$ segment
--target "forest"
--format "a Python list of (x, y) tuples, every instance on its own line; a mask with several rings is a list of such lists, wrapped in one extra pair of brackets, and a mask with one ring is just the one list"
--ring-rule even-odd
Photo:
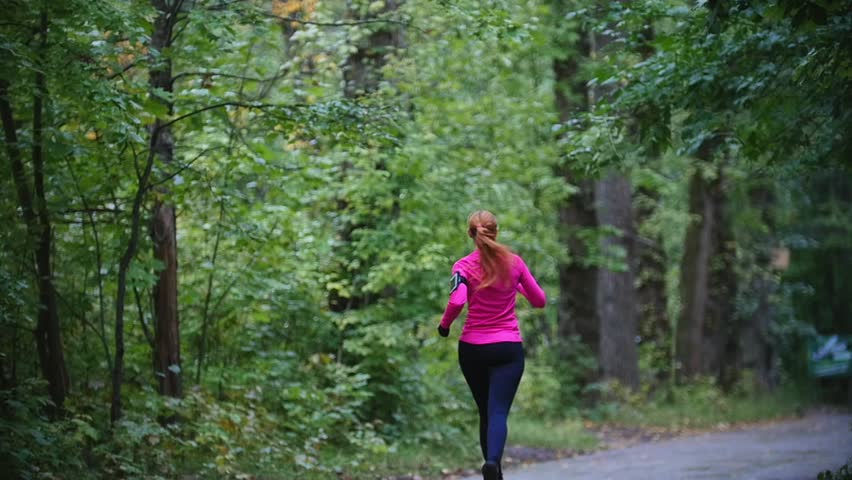
[(462, 317), (445, 340), (434, 331), (446, 306), (452, 263), (473, 250), (465, 221), (472, 210), (490, 209), (500, 220), (500, 240), (522, 256), (549, 296), (543, 311), (517, 302), (528, 362), (510, 421), (510, 443), (553, 448), (593, 448), (583, 425), (608, 423), (692, 427), (789, 415), (809, 406), (852, 399), (849, 378), (815, 376), (807, 356), (823, 335), (852, 335), (852, 2), (846, 0), (374, 0), (1, 0), (0, 27), (0, 468), (15, 478), (386, 478), (411, 472), (435, 479), (478, 456), (475, 407), (457, 365), (456, 348)]

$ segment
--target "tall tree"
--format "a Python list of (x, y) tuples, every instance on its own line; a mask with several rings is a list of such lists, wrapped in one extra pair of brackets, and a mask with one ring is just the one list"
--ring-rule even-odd
[[(580, 191), (560, 208), (560, 222), (570, 222), (568, 226), (560, 225), (563, 240), (569, 248), (573, 263), (559, 266), (560, 280), (560, 293), (558, 315), (560, 334), (577, 334), (595, 352), (601, 374), (633, 387), (638, 386), (638, 357), (635, 340), (637, 330), (633, 254), (635, 238), (633, 219), (631, 186), (627, 177), (616, 169), (607, 170), (599, 181), (569, 169), (558, 172), (564, 176), (573, 174), (575, 184)], [(585, 98), (584, 111), (594, 114), (597, 102), (608, 99), (613, 89), (592, 83), (588, 86), (581, 82), (580, 67), (603, 61), (614, 38), (611, 28), (601, 34), (589, 28), (576, 36), (573, 48), (568, 47), (575, 55), (557, 56), (554, 62), (557, 104), (563, 123), (567, 123), (571, 113), (569, 106), (572, 99)], [(594, 247), (607, 251), (618, 250), (626, 253), (627, 264), (623, 268), (594, 266), (589, 265), (589, 231), (600, 226), (612, 227), (619, 232), (616, 236), (603, 238), (600, 245)]]
[(735, 263), (735, 246), (731, 225), (724, 174), (724, 160), (715, 157), (725, 155), (724, 140), (717, 134), (704, 141), (697, 152), (698, 163), (689, 183), (689, 209), (691, 221), (687, 228), (684, 251), (681, 263), (681, 277), (680, 284), (683, 307), (677, 325), (677, 357), (680, 364), (680, 377), (688, 377), (704, 374), (717, 375), (724, 385), (731, 385), (734, 379), (732, 375), (738, 360), (739, 350), (737, 345), (738, 331), (734, 306), (737, 286)]
[[(717, 217), (714, 211), (717, 205), (713, 198), (715, 191), (719, 188), (717, 179), (706, 179), (703, 169), (697, 167), (689, 181), (689, 210), (691, 221), (687, 228), (683, 256), (681, 262), (680, 290), (681, 300), (683, 305), (677, 325), (677, 341), (676, 350), (680, 368), (679, 374), (686, 376), (693, 376), (706, 371), (703, 365), (703, 339), (706, 308), (709, 301), (709, 285), (711, 261), (714, 248), (714, 221)], [(711, 162), (719, 140), (706, 140), (699, 150), (697, 157), (704, 162)]]
[(607, 268), (599, 268), (597, 282), (596, 308), (600, 321), (599, 361), (603, 378), (613, 378), (632, 388), (639, 387), (638, 354), (636, 345), (637, 325), (637, 298), (635, 290), (635, 231), (632, 204), (632, 190), (629, 180), (622, 173), (612, 172), (595, 183), (595, 193), (597, 216), (599, 225), (617, 228), (619, 234), (602, 239), (602, 246), (606, 249), (616, 248), (624, 253), (625, 265), (621, 269)]
[[(737, 276), (735, 268), (735, 246), (731, 224), (725, 176), (732, 152), (726, 140), (729, 133), (718, 120), (714, 123), (702, 124), (697, 120), (703, 131), (698, 137), (696, 152), (697, 161), (689, 185), (689, 210), (691, 221), (687, 229), (681, 265), (681, 298), (683, 306), (677, 324), (676, 354), (680, 365), (679, 377), (684, 378), (705, 374), (715, 375), (724, 387), (730, 387), (735, 380), (737, 367), (739, 363), (738, 330), (735, 307)], [(697, 118), (712, 112), (719, 114), (728, 108), (725, 99), (733, 93), (724, 85), (711, 85), (687, 101), (687, 110)], [(726, 0), (707, 2), (708, 14), (705, 32), (718, 35), (724, 31), (726, 22), (731, 12)], [(729, 69), (737, 68), (732, 59), (728, 59), (720, 65)]]
[(730, 200), (730, 188), (725, 165), (720, 165), (718, 169), (719, 187), (713, 198), (716, 204), (714, 211), (715, 236), (713, 258), (710, 268), (710, 302), (708, 306), (708, 318), (705, 330), (710, 338), (710, 345), (705, 347), (704, 355), (708, 357), (710, 374), (715, 375), (719, 385), (726, 391), (731, 390), (739, 378), (742, 363), (740, 341), (742, 326), (736, 308), (736, 301), (739, 284), (737, 266), (737, 246), (734, 234)]
[[(638, 387), (639, 380), (638, 363), (638, 354), (635, 340), (637, 335), (637, 306), (635, 287), (635, 245), (636, 237), (633, 210), (632, 188), (629, 179), (620, 169), (627, 169), (625, 164), (608, 169), (594, 184), (594, 201), (599, 226), (616, 228), (618, 234), (601, 238), (601, 247), (605, 250), (616, 250), (624, 253), (625, 264), (619, 270), (608, 266), (598, 267), (596, 280), (597, 288), (595, 300), (600, 332), (598, 356), (601, 373), (604, 378), (613, 378), (632, 388)], [(604, 57), (612, 53), (608, 48), (615, 39), (614, 27), (608, 26), (605, 33), (590, 33), (590, 49), (589, 56), (591, 61), (605, 61)], [(612, 88), (596, 86), (590, 88), (589, 97), (592, 108), (612, 94)]]
[[(34, 332), (42, 373), (48, 382), (50, 395), (56, 407), (61, 408), (68, 391), (70, 384), (63, 351), (57, 293), (54, 281), (53, 266), (53, 233), (45, 186), (45, 145), (44, 134), (45, 124), (44, 111), (47, 98), (47, 59), (49, 20), (46, 2), (42, 3), (37, 26), (38, 43), (36, 56), (38, 63), (34, 69), (31, 158), (33, 171), (31, 179), (27, 173), (17, 133), (17, 123), (14, 116), (9, 80), (0, 76), (0, 115), (4, 130), (7, 156), (9, 160), (20, 207), (28, 233), (32, 241), (39, 302), (37, 327)], [(30, 183), (34, 187), (31, 192)]]
[[(150, 181), (154, 163), (155, 151), (153, 147), (158, 141), (161, 125), (159, 119), (153, 126), (144, 168), (138, 177), (130, 215), (131, 222), (129, 239), (120, 259), (117, 279), (114, 334), (115, 343), (112, 379), (111, 410), (111, 422), (115, 424), (123, 415), (121, 390), (123, 382), (125, 345), (124, 336), (124, 317), (127, 288), (127, 279), (130, 266), (138, 250), (142, 218), (142, 205), (150, 186)], [(145, 322), (140, 312), (140, 321)]]
[[(154, 367), (158, 380), (160, 394), (177, 397), (182, 396), (182, 383), (180, 349), (180, 331), (178, 301), (178, 264), (177, 231), (175, 206), (166, 187), (160, 187), (156, 193), (151, 222), (150, 232), (154, 248), (154, 257), (163, 264), (153, 289), (155, 321), (155, 338)], [(149, 75), (149, 82), (152, 96), (165, 107), (169, 115), (173, 114), (174, 107), (172, 98), (174, 81), (169, 50), (173, 46), (175, 27), (182, 18), (183, 1), (151, 0), (157, 12), (153, 27), (150, 47), (155, 53)], [(159, 161), (166, 166), (173, 165), (175, 145), (171, 127), (165, 124), (153, 127), (160, 133), (152, 138), (151, 147)]]
[(657, 205), (661, 200), (659, 193), (652, 187), (639, 186), (635, 200), (635, 220), (637, 227), (637, 239), (636, 244), (638, 331), (641, 341), (651, 353), (651, 367), (655, 372), (656, 379), (662, 381), (669, 377), (671, 370), (671, 328), (667, 311), (666, 283), (665, 278), (667, 269), (666, 258), (661, 231), (652, 227), (650, 223)]
[[(561, 339), (576, 334), (597, 356), (599, 341), (599, 328), (596, 308), (597, 268), (587, 262), (589, 254), (588, 236), (583, 234), (597, 226), (597, 218), (594, 206), (593, 180), (565, 160), (554, 167), (554, 174), (577, 189), (558, 208), (558, 225), (559, 237), (567, 252), (569, 259), (558, 264), (559, 288), (557, 303), (558, 334)], [(589, 109), (589, 99), (585, 84), (580, 74), (582, 59), (590, 54), (589, 36), (583, 33), (565, 31), (566, 26), (559, 20), (554, 31), (554, 57), (552, 61), (556, 107), (561, 125), (568, 125), (574, 115)], [(552, 15), (556, 19), (564, 18), (566, 10), (562, 2), (554, 2)]]
[[(637, 181), (637, 187), (634, 197), (634, 218), (636, 235), (634, 244), (635, 252), (637, 311), (637, 332), (651, 357), (650, 366), (657, 380), (662, 381), (669, 377), (671, 370), (671, 328), (667, 314), (666, 271), (666, 253), (663, 246), (662, 229), (653, 225), (653, 218), (661, 201), (658, 182), (650, 181), (655, 175), (645, 168), (644, 174), (634, 176), (647, 178)], [(642, 126), (648, 116), (667, 118), (666, 110), (646, 107), (631, 109), (628, 115), (626, 128), (629, 142), (645, 155), (643, 161), (652, 164), (659, 164), (664, 140), (655, 135), (643, 135)], [(642, 61), (646, 61), (652, 57), (655, 51), (653, 44), (654, 36), (653, 19), (648, 18), (636, 37), (636, 48)], [(667, 124), (663, 130), (669, 130)]]

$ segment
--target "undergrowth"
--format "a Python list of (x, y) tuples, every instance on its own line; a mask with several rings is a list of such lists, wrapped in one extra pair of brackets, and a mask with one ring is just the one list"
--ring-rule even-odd
[[(363, 376), (329, 362), (313, 364), (314, 384), (291, 384), (273, 393), (249, 387), (216, 399), (203, 389), (191, 390), (180, 400), (163, 398), (150, 391), (135, 391), (130, 397), (125, 418), (111, 428), (97, 411), (107, 404), (96, 395), (70, 404), (61, 418), (48, 418), (49, 404), (40, 381), (27, 382), (15, 389), (0, 392), (3, 410), (0, 419), (0, 469), (22, 479), (63, 478), (185, 478), (352, 479), (375, 479), (410, 474), (432, 479), (463, 468), (476, 468), (480, 461), (476, 411), (464, 391), (457, 388), (435, 403), (434, 385), (417, 395), (433, 395), (432, 406), (424, 416), (403, 421), (393, 429), (358, 417), (357, 408), (363, 400)], [(812, 403), (808, 397), (790, 389), (780, 389), (772, 394), (761, 394), (743, 384), (726, 396), (711, 380), (698, 380), (688, 385), (633, 392), (611, 383), (595, 386), (598, 401), (585, 408), (559, 400), (554, 384), (539, 380), (553, 378), (551, 370), (531, 364), (509, 423), (509, 444), (542, 449), (589, 451), (598, 447), (598, 439), (583, 427), (589, 421), (640, 427), (679, 429), (705, 429), (792, 416)]]

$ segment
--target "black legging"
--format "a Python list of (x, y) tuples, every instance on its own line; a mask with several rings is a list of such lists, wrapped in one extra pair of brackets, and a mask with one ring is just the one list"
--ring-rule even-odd
[(507, 417), (524, 369), (524, 350), (521, 342), (503, 342), (479, 345), (459, 342), (459, 363), (463, 374), (470, 388), (479, 411), (480, 425), (480, 441), (483, 457), (486, 462), (500, 463), (507, 437)]

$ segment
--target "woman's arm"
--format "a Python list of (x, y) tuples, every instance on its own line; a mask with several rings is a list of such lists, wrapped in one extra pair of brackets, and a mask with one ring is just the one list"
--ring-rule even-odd
[(522, 259), (518, 257), (519, 261), (520, 261), (521, 273), (517, 290), (527, 298), (531, 305), (536, 308), (543, 308), (546, 303), (546, 295), (535, 279)]
[(466, 279), (457, 271), (453, 277), (450, 297), (441, 320), (440, 325), (443, 329), (448, 329), (454, 320), (458, 317), (467, 301), (468, 292)]
[(520, 282), (519, 282), (517, 286), (516, 287), (516, 291), (525, 297), (528, 298), (528, 294), (527, 294), (526, 290)]

